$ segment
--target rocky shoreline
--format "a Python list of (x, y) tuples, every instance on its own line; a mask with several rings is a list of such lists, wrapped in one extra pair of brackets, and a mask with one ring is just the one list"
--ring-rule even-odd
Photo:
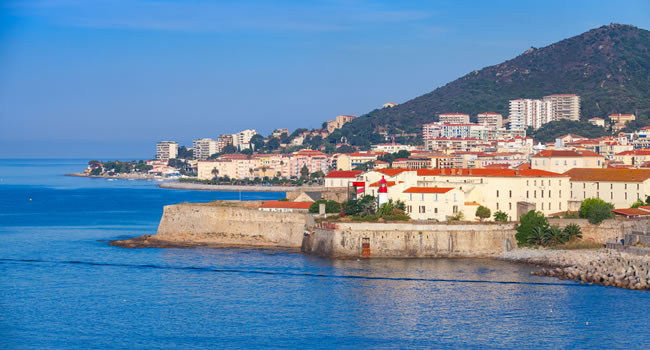
[(289, 248), (273, 246), (263, 246), (265, 245), (254, 246), (242, 244), (218, 244), (201, 242), (185, 241), (171, 241), (159, 239), (149, 234), (144, 235), (128, 239), (108, 241), (109, 245), (119, 247), (131, 249), (154, 248), (198, 248), (202, 247), (209, 248), (229, 248), (252, 249), (265, 249), (299, 252), (299, 248)]
[(555, 277), (562, 279), (569, 279), (582, 283), (589, 283), (635, 290), (650, 290), (650, 257), (631, 254), (608, 249), (588, 250), (577, 250), (573, 251), (563, 250), (529, 249), (524, 248), (503, 253), (498, 259), (514, 262), (545, 267), (540, 270), (531, 272), (532, 275)]
[(119, 179), (143, 180), (152, 180), (157, 178), (153, 175), (143, 174), (127, 174), (105, 175), (89, 175), (85, 173), (81, 172), (82, 173), (74, 173), (66, 174), (63, 176), (81, 177), (96, 178)]

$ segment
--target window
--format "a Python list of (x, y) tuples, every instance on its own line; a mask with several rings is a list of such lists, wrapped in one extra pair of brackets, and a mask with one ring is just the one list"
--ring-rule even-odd
[(541, 206), (542, 212), (544, 209), (544, 204), (542, 201)]
[(455, 203), (456, 199), (456, 193), (453, 193), (453, 200)]
[(625, 190), (627, 190), (627, 184), (625, 184), (624, 187)]
[(412, 193), (409, 193), (409, 201), (412, 201), (413, 200)]
[(496, 196), (498, 199), (499, 195), (499, 190), (497, 190), (496, 192)]
[(548, 193), (548, 198), (551, 198), (551, 190), (549, 190)]
[(599, 182), (596, 183), (597, 190), (599, 190)]
[(534, 180), (534, 186), (537, 186), (537, 182), (538, 181)]
[(536, 190), (534, 190), (534, 198), (536, 198)]
[(454, 205), (452, 208), (452, 210), (454, 214), (458, 212), (458, 206)]
[(438, 213), (438, 208), (434, 208), (434, 213), (438, 214), (436, 213)]
[(600, 198), (599, 192), (597, 192), (597, 196), (595, 197)]
[(438, 194), (434, 194), (434, 200), (437, 201), (438, 201)]
[(575, 166), (577, 166), (577, 162), (575, 159), (573, 162), (574, 167)]
[(564, 160), (564, 164), (566, 167), (567, 163), (567, 160)]
[(613, 184), (614, 183), (610, 184), (610, 189), (613, 189)]
[(559, 160), (556, 159), (555, 161), (555, 165), (559, 165)]
[(421, 196), (421, 200), (424, 201), (424, 193), (422, 193)]
[(512, 198), (512, 190), (509, 190), (509, 197)]
[(544, 180), (541, 180), (541, 186), (544, 186)]
[(426, 213), (426, 207), (424, 206), (419, 206), (419, 213)]
[(610, 199), (613, 199), (613, 192), (610, 192)]
[(583, 192), (583, 198), (586, 198), (586, 192)]
[(559, 209), (557, 209), (561, 211), (562, 209), (561, 203), (560, 201), (558, 205)]
[(497, 201), (496, 205), (496, 209), (499, 210), (499, 204)]
[(548, 204), (548, 210), (552, 210), (552, 207), (550, 201)]
[(586, 188), (586, 183), (583, 183), (583, 189)]
[(639, 190), (639, 184), (637, 184), (637, 190)]
[(562, 196), (562, 192), (563, 191), (559, 190), (559, 198), (563, 197)]
[(529, 186), (529, 180), (526, 180), (526, 186)]
[(541, 198), (544, 198), (544, 191), (542, 190), (541, 189), (540, 194)]
[(526, 198), (529, 198), (529, 191), (526, 191)]
[(509, 210), (512, 210), (512, 202), (510, 202), (509, 205)]
[(625, 192), (625, 200), (627, 200), (627, 192)]
[(412, 205), (411, 207), (410, 205), (406, 207), (407, 211), (407, 213), (412, 213)]

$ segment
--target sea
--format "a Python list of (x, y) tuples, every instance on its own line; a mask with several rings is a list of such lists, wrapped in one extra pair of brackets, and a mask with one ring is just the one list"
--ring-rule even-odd
[(205, 202), (220, 199), (262, 200), (284, 198), (284, 193), (213, 192), (161, 189), (156, 181), (67, 177), (62, 175), (84, 169), (87, 159), (0, 159), (0, 349), (136, 349), (325, 348), (348, 349), (457, 348), (650, 349), (650, 293), (600, 286), (529, 275), (534, 267), (487, 259), (325, 259), (292, 251), (264, 249), (158, 248), (128, 249), (110, 246), (107, 241), (155, 233), (164, 205), (185, 202)]

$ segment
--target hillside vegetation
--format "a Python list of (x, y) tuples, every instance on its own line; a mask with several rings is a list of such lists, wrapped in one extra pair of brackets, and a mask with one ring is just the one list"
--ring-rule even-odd
[(540, 98), (546, 95), (562, 93), (574, 93), (581, 96), (581, 120), (597, 116), (604, 117), (612, 113), (635, 113), (645, 120), (650, 113), (650, 32), (633, 26), (616, 24), (610, 24), (539, 49), (532, 48), (511, 60), (470, 73), (431, 92), (391, 108), (375, 110), (354, 120), (334, 135), (332, 139), (344, 136), (354, 145), (363, 145), (380, 138), (374, 133), (381, 131), (392, 133), (400, 131), (419, 132), (422, 124), (438, 120), (438, 113), (461, 112), (470, 114), (474, 120), (478, 113), (489, 111), (508, 115), (508, 100), (519, 98)]

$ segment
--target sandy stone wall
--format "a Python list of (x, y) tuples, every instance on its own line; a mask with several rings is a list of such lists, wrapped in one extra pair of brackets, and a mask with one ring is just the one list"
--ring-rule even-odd
[(550, 225), (558, 225), (562, 227), (572, 223), (580, 226), (582, 230), (583, 240), (588, 240), (599, 243), (604, 244), (610, 239), (616, 239), (617, 241), (623, 238), (626, 234), (630, 234), (634, 231), (650, 231), (650, 219), (616, 219), (606, 220), (597, 225), (592, 225), (585, 219), (548, 219)]
[(309, 237), (305, 238), (302, 248), (303, 252), (332, 257), (359, 257), (364, 255), (363, 242), (365, 237), (369, 247), (369, 257), (437, 257), (460, 256), (487, 256), (501, 253), (516, 246), (514, 224), (464, 223), (452, 224), (382, 223), (324, 223), (314, 230)]
[(260, 211), (256, 208), (228, 202), (218, 203), (187, 203), (165, 206), (155, 239), (173, 242), (188, 242), (218, 245), (282, 247), (291, 248), (300, 248), (305, 230), (313, 225), (313, 219), (310, 215), (299, 213), (281, 213)]

